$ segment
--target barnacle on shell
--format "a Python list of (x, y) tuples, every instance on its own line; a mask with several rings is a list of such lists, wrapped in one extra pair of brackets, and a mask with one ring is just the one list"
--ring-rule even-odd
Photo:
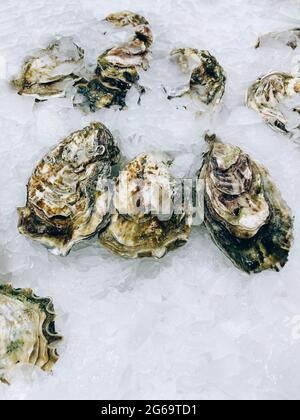
[(174, 192), (176, 188), (175, 181), (169, 171), (170, 161), (168, 155), (153, 153), (141, 155), (131, 162), (127, 166), (120, 174), (116, 181), (114, 201), (115, 212), (108, 227), (100, 236), (100, 244), (117, 255), (127, 258), (138, 258), (147, 257), (162, 258), (170, 251), (182, 246), (188, 241), (191, 230), (192, 219), (188, 213), (174, 211)]
[(295, 98), (300, 92), (300, 76), (281, 72), (272, 72), (258, 79), (248, 90), (246, 97), (246, 102), (248, 106), (259, 113), (264, 121), (274, 130), (278, 131), (296, 140), (299, 136), (300, 132), (300, 106), (289, 105), (287, 101)]
[(300, 40), (300, 28), (291, 29), (279, 32), (272, 32), (265, 34), (258, 38), (256, 48), (266, 47), (278, 45), (283, 45), (289, 47), (294, 50), (297, 50)]
[(0, 285), (0, 382), (9, 383), (8, 373), (18, 364), (30, 364), (38, 367), (45, 371), (50, 371), (58, 359), (57, 345), (63, 338), (55, 332), (55, 313), (52, 301), (48, 298), (40, 298), (34, 295), (32, 289), (14, 289), (9, 285)]
[(209, 143), (209, 150), (205, 157), (199, 176), (205, 184), (205, 224), (213, 239), (217, 245), (223, 252), (239, 268), (248, 273), (257, 273), (267, 269), (280, 270), (287, 262), (293, 238), (293, 220), (290, 209), (285, 202), (276, 186), (272, 181), (269, 174), (265, 168), (253, 160), (239, 148), (226, 144), (221, 143), (214, 135), (205, 137)]
[(81, 78), (80, 73), (84, 65), (84, 51), (74, 43), (73, 39), (65, 36), (54, 41), (45, 49), (37, 51), (34, 55), (25, 61), (19, 78), (13, 81), (14, 86), (17, 88), (20, 95), (31, 96), (41, 101), (56, 97), (65, 97), (68, 88)]
[(104, 108), (109, 108), (113, 106), (117, 106), (122, 109), (126, 106), (126, 97), (129, 90), (134, 86), (137, 88), (140, 94), (144, 93), (144, 88), (138, 85), (139, 77), (138, 69), (141, 68), (147, 70), (149, 66), (148, 57), (149, 50), (153, 42), (153, 36), (148, 21), (143, 17), (139, 15), (128, 11), (118, 13), (109, 15), (106, 19), (106, 21), (118, 27), (124, 27), (129, 25), (134, 27), (134, 35), (127, 42), (109, 49), (99, 56), (94, 76), (89, 80), (82, 80), (77, 84), (78, 93), (74, 98), (74, 105), (88, 108), (92, 111)]
[(179, 64), (183, 73), (191, 74), (191, 76), (188, 84), (178, 88), (169, 94), (169, 99), (179, 98), (189, 94), (201, 103), (205, 105), (214, 107), (220, 103), (225, 92), (226, 80), (226, 75), (223, 69), (214, 56), (211, 55), (208, 51), (189, 48), (182, 48), (178, 49), (174, 49), (171, 53), (171, 58)]
[(51, 249), (53, 253), (64, 256), (68, 254), (74, 245), (93, 236), (107, 224), (109, 220), (108, 208), (110, 191), (107, 189), (106, 180), (110, 177), (112, 168), (119, 160), (119, 149), (108, 129), (100, 123), (91, 123), (88, 127), (70, 135), (48, 154), (42, 160), (35, 169), (29, 181), (27, 189), (27, 203), (25, 208), (19, 209), (19, 231), (30, 238), (43, 244)]

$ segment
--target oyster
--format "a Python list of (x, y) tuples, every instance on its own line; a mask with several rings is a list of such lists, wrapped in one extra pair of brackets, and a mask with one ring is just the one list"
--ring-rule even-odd
[(89, 109), (94, 112), (98, 109), (107, 108), (115, 105), (123, 109), (126, 105), (126, 97), (129, 90), (135, 85), (140, 94), (144, 93), (144, 88), (138, 85), (139, 77), (138, 68), (148, 69), (149, 65), (148, 58), (149, 49), (153, 42), (153, 36), (148, 22), (144, 17), (130, 12), (126, 11), (107, 16), (106, 20), (118, 27), (124, 27), (130, 25), (134, 27), (135, 33), (133, 37), (127, 42), (115, 47), (109, 49), (99, 56), (95, 74), (90, 81), (83, 80), (78, 83), (78, 94), (74, 99), (74, 106), (78, 105)]
[(256, 48), (272, 46), (277, 46), (275, 45), (281, 44), (291, 48), (294, 50), (297, 49), (300, 41), (300, 28), (295, 28), (297, 29), (293, 29), (279, 32), (272, 32), (264, 35), (260, 37), (259, 38), (256, 45)]
[(16, 364), (31, 364), (37, 366), (45, 371), (50, 371), (58, 359), (56, 347), (62, 337), (55, 332), (55, 314), (52, 302), (49, 298), (40, 298), (34, 295), (31, 289), (14, 289), (9, 285), (0, 285), (0, 382), (8, 383), (7, 375), (13, 368)]
[(288, 100), (297, 100), (297, 96), (300, 92), (300, 75), (295, 75), (279, 72), (272, 72), (258, 79), (248, 90), (246, 97), (246, 102), (248, 106), (258, 112), (266, 123), (274, 130), (278, 131), (295, 139), (299, 136), (300, 130), (300, 121), (299, 117), (300, 111), (300, 105), (289, 104)]
[(215, 58), (207, 51), (188, 48), (184, 48), (180, 49), (174, 49), (171, 53), (171, 58), (179, 64), (182, 71), (183, 72), (191, 75), (188, 85), (180, 87), (170, 94), (168, 98), (170, 99), (179, 98), (188, 95), (194, 97), (203, 104), (208, 106), (210, 105), (214, 107), (220, 103), (225, 92), (226, 79), (226, 75), (223, 69)]
[(151, 153), (138, 156), (134, 161), (130, 162), (126, 168), (119, 176), (116, 182), (114, 200), (115, 211), (108, 228), (100, 236), (100, 243), (106, 248), (116, 254), (126, 258), (138, 258), (147, 257), (162, 258), (169, 251), (184, 245), (188, 240), (191, 230), (192, 219), (182, 211), (175, 214), (174, 203), (175, 190), (177, 186), (169, 171), (170, 159), (167, 155)]
[(108, 210), (107, 206), (110, 192), (107, 188), (106, 180), (111, 174), (112, 165), (117, 164), (119, 157), (119, 150), (111, 134), (105, 126), (100, 123), (91, 123), (88, 127), (69, 136), (41, 160), (35, 169), (28, 183), (27, 207), (19, 209), (19, 231), (30, 238), (40, 242), (52, 250), (53, 254), (65, 256), (69, 253), (74, 244), (91, 237), (105, 226), (109, 220)]
[(12, 82), (17, 89), (20, 95), (32, 96), (41, 101), (56, 97), (64, 97), (68, 88), (81, 78), (79, 75), (84, 65), (84, 51), (73, 42), (72, 38), (64, 37), (53, 42), (45, 49), (39, 51), (30, 58), (24, 63), (20, 77)]
[(205, 137), (209, 144), (209, 150), (205, 157), (199, 176), (205, 185), (205, 224), (216, 244), (231, 260), (238, 268), (248, 273), (256, 273), (269, 269), (280, 270), (287, 262), (293, 238), (293, 220), (290, 209), (282, 198), (279, 191), (270, 178), (269, 174), (265, 168), (253, 160), (239, 148), (220, 142), (214, 135)]

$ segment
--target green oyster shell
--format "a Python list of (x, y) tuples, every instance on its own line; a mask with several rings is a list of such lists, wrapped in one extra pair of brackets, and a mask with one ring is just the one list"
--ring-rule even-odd
[[(150, 153), (141, 155), (129, 163), (116, 181), (114, 202), (115, 212), (107, 229), (100, 234), (100, 244), (113, 253), (124, 258), (134, 258), (152, 257), (161, 259), (170, 251), (185, 245), (188, 241), (191, 232), (192, 218), (188, 213), (175, 214), (172, 206), (173, 194), (175, 190), (174, 181), (169, 171), (169, 164), (167, 155)], [(159, 217), (162, 196), (165, 200), (167, 219)], [(158, 187), (161, 192), (157, 196), (152, 188)]]
[(148, 22), (144, 17), (128, 11), (125, 11), (109, 15), (105, 20), (117, 27), (133, 26), (135, 33), (127, 42), (109, 49), (99, 56), (94, 76), (89, 80), (81, 80), (77, 85), (77, 94), (74, 98), (74, 106), (79, 106), (94, 112), (99, 109), (116, 106), (122, 109), (126, 106), (126, 97), (129, 90), (135, 85), (141, 96), (146, 90), (138, 84), (139, 78), (138, 68), (142, 68), (146, 71), (149, 67), (148, 56), (149, 50), (153, 42), (153, 36)]
[(300, 79), (299, 75), (280, 72), (271, 72), (257, 79), (249, 88), (246, 95), (246, 102), (247, 106), (257, 112), (266, 124), (275, 131), (279, 132), (295, 140), (299, 139), (300, 133), (299, 124), (300, 120), (296, 121), (292, 124), (292, 120), (300, 114), (300, 109), (296, 107), (283, 106), (283, 102), (287, 99), (300, 94)]
[(191, 74), (190, 80), (187, 86), (181, 87), (177, 89), (168, 96), (169, 99), (179, 98), (188, 95), (195, 98), (201, 103), (207, 106), (215, 107), (220, 103), (224, 95), (227, 77), (225, 72), (214, 56), (211, 55), (208, 51), (189, 48), (180, 48), (178, 49), (174, 49), (171, 53), (171, 57), (180, 67), (183, 73)]
[[(270, 269), (278, 271), (287, 263), (293, 240), (293, 218), (290, 209), (283, 199), (277, 187), (272, 181), (268, 172), (264, 167), (254, 161), (239, 149), (229, 145), (223, 145), (214, 135), (206, 138), (210, 144), (210, 151), (205, 155), (203, 166), (198, 176), (205, 182), (205, 224), (215, 243), (228, 258), (241, 270), (247, 273), (257, 273)], [(239, 159), (246, 158), (247, 164), (247, 174), (250, 169), (254, 180), (257, 176), (260, 180), (253, 189), (253, 180), (244, 184), (244, 190), (239, 192), (233, 189), (234, 193), (220, 191), (220, 186), (225, 184), (228, 189), (235, 178), (242, 179), (245, 175), (241, 170), (236, 157), (236, 150), (240, 152)], [(215, 146), (224, 151), (224, 159), (230, 161), (230, 153), (235, 154), (235, 159), (225, 167), (221, 167), (215, 154)], [(212, 202), (207, 189), (212, 175), (219, 180), (215, 181), (214, 188), (218, 189), (218, 199)], [(256, 195), (263, 195), (264, 204), (257, 207), (257, 218), (255, 218), (255, 209)], [(249, 231), (245, 231), (245, 226), (241, 227), (241, 214), (249, 225)], [(223, 204), (228, 207), (225, 216), (221, 216), (219, 207)], [(250, 218), (245, 217), (249, 212)]]
[(285, 45), (293, 50), (297, 50), (300, 40), (300, 29), (298, 28), (288, 30), (279, 32), (271, 32), (263, 35), (258, 38), (255, 48), (257, 49), (263, 47), (267, 47), (270, 45), (278, 46), (279, 45)]
[(51, 371), (52, 367), (58, 360), (57, 345), (63, 338), (55, 331), (55, 313), (53, 304), (51, 298), (40, 298), (35, 295), (31, 289), (15, 289), (10, 285), (0, 285), (0, 335), (1, 339), (0, 346), (0, 380), (5, 383), (9, 383), (8, 375), (15, 365), (20, 364), (31, 364), (37, 366), (45, 371)]
[(26, 207), (19, 209), (19, 232), (35, 241), (42, 243), (56, 255), (65, 256), (70, 252), (74, 245), (91, 238), (107, 225), (110, 217), (109, 210), (109, 192), (105, 183), (111, 175), (112, 167), (119, 161), (120, 151), (108, 129), (102, 123), (92, 123), (87, 127), (65, 138), (61, 143), (42, 159), (35, 169), (29, 181), (27, 188), (27, 200)]
[(65, 97), (68, 89), (74, 85), (76, 81), (81, 79), (80, 73), (84, 65), (84, 51), (73, 42), (72, 38), (68, 37), (63, 37), (53, 41), (47, 48), (38, 51), (23, 64), (21, 75), (12, 82), (20, 95), (35, 97), (37, 101), (44, 101), (51, 98)]

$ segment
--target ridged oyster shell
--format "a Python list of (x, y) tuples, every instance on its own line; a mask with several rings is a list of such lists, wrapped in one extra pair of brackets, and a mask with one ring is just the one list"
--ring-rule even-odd
[(20, 77), (12, 82), (17, 89), (20, 95), (31, 96), (41, 101), (56, 97), (62, 97), (66, 96), (67, 89), (81, 78), (80, 73), (84, 65), (84, 51), (73, 42), (72, 38), (68, 37), (64, 37), (54, 41), (45, 49), (38, 51), (24, 63)]
[(119, 149), (114, 140), (112, 135), (106, 127), (100, 123), (91, 123), (88, 127), (70, 135), (48, 154), (42, 160), (35, 169), (29, 181), (27, 189), (28, 193), (26, 207), (19, 209), (19, 231), (30, 238), (41, 243), (51, 249), (54, 254), (66, 256), (75, 244), (91, 237), (105, 226), (109, 220), (107, 204), (109, 200), (108, 196), (109, 192), (106, 187), (105, 182), (111, 175), (112, 166), (119, 161)]
[(189, 95), (204, 105), (214, 107), (218, 105), (221, 101), (225, 92), (226, 81), (227, 79), (225, 72), (214, 56), (211, 55), (208, 51), (189, 48), (181, 48), (179, 49), (174, 49), (171, 53), (171, 59), (175, 61), (180, 67), (183, 73), (191, 74), (190, 80), (188, 85), (180, 87), (169, 94), (169, 99), (178, 98)]
[(205, 184), (205, 224), (216, 244), (232, 261), (238, 268), (248, 273), (256, 273), (269, 269), (280, 270), (287, 262), (293, 238), (293, 220), (290, 209), (282, 198), (280, 193), (271, 179), (269, 174), (265, 168), (253, 160), (239, 148), (226, 144), (221, 143), (215, 136), (206, 136), (210, 148), (204, 158), (204, 162), (199, 176)]
[(293, 104), (289, 105), (288, 100), (297, 99), (296, 95), (300, 93), (300, 75), (296, 75), (280, 72), (272, 72), (258, 79), (248, 90), (246, 97), (246, 102), (248, 106), (260, 114), (262, 118), (272, 129), (281, 133), (287, 135), (296, 140), (300, 134), (300, 106)]
[(169, 171), (170, 159), (168, 155), (156, 153), (142, 154), (131, 162), (120, 175), (116, 182), (114, 200), (115, 212), (108, 227), (100, 236), (100, 244), (117, 255), (127, 258), (138, 258), (147, 257), (162, 258), (170, 251), (184, 245), (188, 240), (191, 230), (192, 219), (186, 213), (175, 214), (173, 204), (174, 191), (176, 187), (175, 182)]
[(284, 45), (294, 50), (298, 48), (300, 40), (300, 31), (299, 27), (294, 29), (278, 32), (272, 32), (265, 34), (258, 38), (257, 45), (256, 43), (256, 48), (266, 47), (270, 47), (278, 45)]
[(55, 314), (52, 301), (48, 298), (40, 298), (34, 295), (31, 289), (14, 289), (9, 285), (0, 285), (0, 381), (8, 384), (7, 374), (18, 364), (30, 364), (38, 367), (45, 371), (50, 371), (58, 359), (57, 346), (62, 337), (55, 332)]
[(143, 16), (127, 11), (109, 15), (105, 20), (118, 27), (133, 26), (135, 31), (134, 36), (129, 39), (129, 41), (113, 48), (109, 49), (99, 56), (98, 63), (95, 74), (90, 81), (84, 80), (78, 84), (78, 94), (74, 99), (74, 105), (88, 108), (92, 111), (113, 106), (117, 106), (122, 109), (126, 106), (126, 97), (129, 90), (135, 85), (141, 95), (145, 90), (138, 84), (139, 78), (138, 68), (140, 67), (147, 71), (149, 66), (148, 57), (149, 49), (153, 42), (153, 36), (148, 22)]

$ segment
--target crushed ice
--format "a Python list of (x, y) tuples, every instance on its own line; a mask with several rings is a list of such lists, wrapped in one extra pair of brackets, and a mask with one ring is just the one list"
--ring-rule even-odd
[[(251, 111), (243, 107), (246, 88), (259, 76), (273, 70), (289, 71), (296, 53), (287, 48), (255, 50), (254, 46), (258, 36), (268, 32), (284, 30), (299, 25), (300, 4), (295, 0), (248, 0), (184, 0), (152, 0), (113, 0), (105, 2), (99, 0), (29, 1), (8, 0), (0, 4), (0, 122), (1, 132), (0, 177), (1, 213), (0, 224), (0, 275), (2, 281), (13, 282), (14, 287), (31, 287), (40, 295), (53, 297), (59, 318), (57, 328), (64, 333), (65, 343), (60, 350), (61, 357), (50, 378), (36, 371), (32, 377), (20, 368), (12, 387), (0, 386), (0, 399), (89, 398), (189, 398), (237, 398), (287, 399), (299, 397), (300, 379), (300, 305), (299, 259), (300, 245), (300, 148), (268, 128)], [(102, 249), (92, 247), (73, 253), (65, 260), (57, 258), (18, 234), (16, 208), (25, 202), (25, 185), (36, 163), (62, 138), (96, 118), (101, 120), (120, 140), (123, 153), (132, 158), (141, 153), (154, 150), (179, 151), (186, 159), (178, 160), (179, 172), (186, 165), (188, 172), (192, 153), (201, 155), (205, 148), (202, 139), (203, 132), (210, 128), (226, 141), (240, 146), (268, 168), (295, 215), (295, 242), (288, 265), (280, 274), (269, 272), (249, 278), (237, 271), (216, 248), (203, 228), (196, 228), (188, 245), (160, 261), (122, 261)], [(32, 99), (18, 97), (5, 81), (16, 74), (25, 56), (44, 45), (56, 34), (72, 36), (87, 50), (88, 61), (92, 66), (98, 53), (111, 44), (103, 33), (101, 20), (110, 12), (131, 8), (147, 17), (155, 35), (150, 70), (143, 74), (140, 83), (148, 88), (141, 107), (133, 96), (126, 111), (104, 110), (91, 116), (84, 116), (63, 99), (34, 105)], [(170, 69), (168, 54), (175, 47), (190, 46), (211, 51), (222, 64), (228, 75), (228, 82), (222, 111), (210, 121), (200, 119), (166, 99), (163, 86), (170, 78), (175, 86), (177, 81)], [(120, 40), (127, 36), (117, 31), (114, 35)]]

